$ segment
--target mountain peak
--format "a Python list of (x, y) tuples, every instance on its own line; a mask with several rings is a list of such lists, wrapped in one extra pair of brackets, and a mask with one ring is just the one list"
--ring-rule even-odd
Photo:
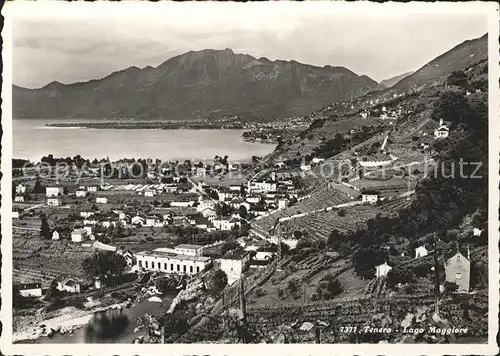
[(41, 88), (42, 89), (59, 89), (64, 87), (65, 85), (61, 83), (58, 81), (53, 81)]

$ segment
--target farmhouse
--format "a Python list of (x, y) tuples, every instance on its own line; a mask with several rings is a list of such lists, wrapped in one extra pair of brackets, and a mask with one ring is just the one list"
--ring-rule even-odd
[(214, 209), (210, 208), (205, 208), (205, 209), (201, 211), (201, 215), (202, 213), (203, 217), (205, 217), (209, 219), (209, 221), (212, 221), (217, 215)]
[(76, 190), (76, 197), (86, 197), (87, 195), (87, 191), (82, 189), (78, 189), (80, 190)]
[(155, 191), (153, 190), (146, 190), (144, 194), (145, 197), (154, 197), (155, 195)]
[(74, 242), (81, 242), (86, 239), (87, 235), (87, 231), (85, 229), (81, 228), (80, 229), (76, 229), (72, 231), (71, 236), (71, 240)]
[(96, 197), (96, 203), (105, 204), (109, 203), (108, 202), (108, 198), (106, 197)]
[(480, 236), (482, 232), (482, 229), (475, 227), (473, 229), (473, 236)]
[(94, 185), (90, 186), (88, 186), (87, 189), (88, 192), (90, 192), (94, 193), (98, 191), (99, 189), (99, 187)]
[(206, 268), (210, 261), (211, 258), (197, 255), (193, 256), (193, 255), (180, 254), (178, 250), (166, 248), (160, 248), (150, 251), (142, 251), (135, 254), (135, 257), (139, 268), (151, 271), (157, 271), (167, 273), (178, 273), (182, 274), (193, 275), (202, 271)]
[(439, 127), (434, 131), (434, 136), (437, 138), (447, 138), (449, 135), (449, 128), (448, 126), (444, 124), (443, 119), (440, 119)]
[(26, 192), (26, 186), (22, 184), (18, 184), (16, 187), (16, 194), (25, 194)]
[(215, 209), (215, 205), (216, 205), (215, 201), (214, 201), (210, 199), (202, 199), (199, 201), (199, 205), (196, 208), (196, 210), (201, 212), (202, 211), (208, 208), (213, 209)]
[(379, 194), (377, 191), (371, 190), (366, 190), (362, 192), (362, 202), (372, 204), (377, 204), (377, 203), (379, 199)]
[(16, 195), (14, 199), (15, 202), (24, 202), (25, 200), (24, 196), (20, 195)]
[(50, 186), (46, 187), (46, 197), (55, 197), (63, 195), (64, 191), (64, 188), (61, 186)]
[(242, 223), (237, 219), (233, 217), (229, 219), (214, 219), (212, 222), (215, 228), (219, 230), (225, 231), (229, 231), (233, 229), (233, 228), (237, 226), (239, 227)]
[(84, 218), (87, 218), (95, 214), (95, 212), (93, 211), (87, 211), (83, 210), (85, 211), (80, 211), (80, 216)]
[(56, 230), (54, 230), (52, 234), (52, 240), (59, 240), (60, 238), (60, 233)]
[(234, 283), (248, 267), (250, 262), (250, 253), (246, 251), (242, 250), (237, 250), (229, 252), (218, 260), (219, 266), (220, 269), (225, 272), (228, 278), (228, 284)]
[(457, 253), (445, 262), (445, 269), (446, 281), (451, 283), (455, 283), (458, 287), (457, 292), (463, 292), (468, 293), (470, 286), (470, 259), (466, 257), (457, 250)]
[(431, 250), (427, 248), (425, 244), (420, 246), (415, 249), (415, 258), (423, 257), (427, 255)]
[(56, 288), (60, 291), (62, 291), (70, 293), (80, 293), (81, 287), (82, 286), (73, 279), (69, 277), (65, 277), (67, 278), (60, 278), (59, 282), (58, 280), (57, 282), (57, 286)]
[(42, 295), (42, 284), (40, 283), (27, 283), (25, 284), (21, 284), (17, 285), (14, 289), (17, 290), (22, 297), (41, 297)]
[(135, 226), (140, 225), (145, 225), (146, 221), (147, 220), (143, 217), (138, 215), (131, 218), (131, 224)]
[(377, 278), (386, 276), (387, 274), (392, 268), (388, 262), (384, 262), (384, 263), (379, 265), (375, 267), (376, 270), (375, 275)]
[(62, 202), (60, 198), (48, 198), (47, 201), (47, 205), (50, 206), (57, 206), (61, 205)]

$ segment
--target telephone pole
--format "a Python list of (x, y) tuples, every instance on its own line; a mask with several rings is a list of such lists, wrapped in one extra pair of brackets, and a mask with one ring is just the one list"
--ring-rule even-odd
[(436, 233), (435, 231), (433, 235), (434, 239), (434, 269), (435, 291), (435, 313), (439, 315), (439, 304), (438, 306), (439, 301), (440, 289), (438, 266), (438, 242)]

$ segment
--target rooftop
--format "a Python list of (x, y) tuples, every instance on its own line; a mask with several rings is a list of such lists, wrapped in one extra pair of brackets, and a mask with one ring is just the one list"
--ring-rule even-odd
[(220, 258), (223, 259), (240, 260), (248, 254), (248, 251), (238, 249), (238, 250), (231, 251), (227, 253), (223, 256)]
[(204, 247), (200, 245), (190, 244), (182, 244), (175, 246), (175, 248), (180, 249), (186, 249), (197, 250), (202, 248)]
[(156, 250), (148, 251), (145, 251), (147, 250), (136, 253), (137, 256), (149, 256), (161, 258), (165, 258), (181, 260), (194, 261), (206, 262), (210, 260), (210, 258), (209, 257), (201, 256), (191, 256), (173, 253), (174, 252), (160, 251)]

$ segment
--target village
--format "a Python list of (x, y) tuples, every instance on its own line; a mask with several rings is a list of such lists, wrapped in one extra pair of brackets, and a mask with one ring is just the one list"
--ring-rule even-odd
[[(311, 114), (306, 120), (314, 120), (296, 137), (292, 133), (268, 157), (252, 157), (251, 162), (232, 162), (228, 156), (215, 156), (211, 162), (164, 162), (149, 159), (97, 160), (44, 156), (39, 164), (20, 160), (13, 163), (13, 244), (14, 324), (18, 341), (74, 331), (59, 325), (60, 312), (70, 307), (74, 316), (92, 314), (109, 307), (133, 308), (143, 300), (157, 300), (172, 295), (172, 302), (157, 315), (138, 319), (132, 342), (197, 342), (201, 341), (254, 342), (357, 342), (365, 340), (338, 331), (343, 327), (408, 329), (430, 327), (468, 329), (472, 334), (461, 336), (484, 338), (487, 327), (478, 322), (487, 310), (487, 215), (483, 208), (465, 212), (450, 228), (393, 228), (399, 224), (415, 224), (414, 216), (434, 208), (431, 201), (417, 209), (414, 202), (423, 197), (421, 182), (437, 176), (439, 151), (465, 133), (463, 129), (433, 112), (442, 90), (471, 102), (484, 100), (488, 94), (472, 87), (465, 89), (445, 79), (430, 86), (417, 87), (406, 92), (387, 93), (374, 99), (367, 97), (333, 104)], [(416, 335), (377, 335), (376, 342), (422, 341)], [(459, 342), (458, 336), (435, 333), (424, 337), (426, 342)], [(158, 325), (172, 316), (176, 327), (167, 332)], [(264, 129), (283, 133), (287, 127), (270, 125)], [(292, 132), (305, 122), (296, 120), (290, 126)], [(484, 63), (470, 69), (479, 73)]]

